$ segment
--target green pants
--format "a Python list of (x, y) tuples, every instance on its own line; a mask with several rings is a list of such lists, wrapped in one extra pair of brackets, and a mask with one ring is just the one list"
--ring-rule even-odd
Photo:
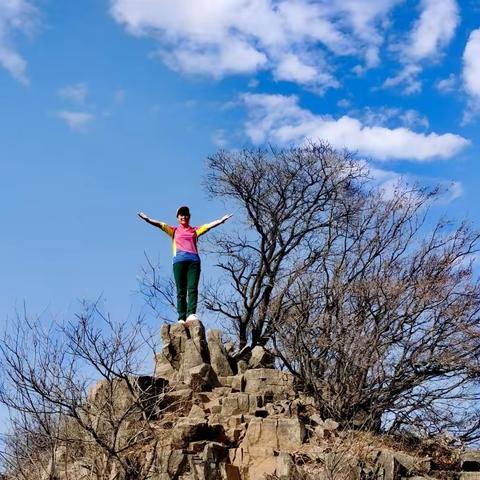
[(185, 261), (172, 264), (177, 293), (177, 304), (178, 320), (185, 320), (188, 315), (196, 313), (198, 297), (198, 287), (200, 276), (200, 262), (196, 261)]

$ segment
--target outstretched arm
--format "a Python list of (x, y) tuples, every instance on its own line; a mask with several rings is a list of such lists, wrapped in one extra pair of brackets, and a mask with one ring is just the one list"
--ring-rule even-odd
[(148, 223), (154, 226), (159, 228), (169, 235), (171, 236), (173, 235), (173, 231), (172, 227), (171, 227), (164, 222), (163, 222), (149, 218), (144, 212), (138, 212), (137, 215)]
[(143, 212), (138, 212), (137, 215), (148, 223), (155, 226), (159, 228), (161, 228), (161, 225), (163, 223), (157, 220), (151, 219)]
[(197, 232), (197, 237), (205, 233), (211, 229), (216, 227), (222, 224), (230, 218), (232, 217), (232, 214), (228, 214), (226, 215), (225, 215), (220, 219), (214, 221), (210, 223), (203, 225), (197, 229), (196, 234)]

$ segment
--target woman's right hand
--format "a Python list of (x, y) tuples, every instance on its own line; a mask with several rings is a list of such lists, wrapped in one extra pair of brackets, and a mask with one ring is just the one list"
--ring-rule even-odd
[(144, 220), (147, 220), (148, 218), (148, 216), (143, 212), (138, 212), (137, 215)]

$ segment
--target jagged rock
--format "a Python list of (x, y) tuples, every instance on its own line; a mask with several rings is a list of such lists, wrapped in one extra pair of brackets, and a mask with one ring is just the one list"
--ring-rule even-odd
[(289, 454), (276, 452), (273, 448), (267, 447), (257, 447), (246, 450), (240, 446), (232, 452), (231, 459), (232, 463), (237, 466), (242, 474), (240, 478), (259, 479), (266, 478), (267, 475), (282, 480), (290, 480), (295, 469), (291, 456)]
[(101, 417), (105, 412), (105, 406), (107, 405), (115, 411), (118, 418), (128, 412), (131, 422), (136, 418), (141, 418), (145, 413), (150, 417), (162, 411), (167, 406), (166, 397), (171, 389), (167, 380), (148, 376), (132, 377), (123, 380), (117, 379), (111, 381), (103, 380), (98, 381), (90, 390), (88, 394), (88, 401), (89, 407), (88, 414), (93, 417)]
[(259, 368), (274, 368), (275, 356), (274, 358), (273, 354), (263, 347), (261, 346), (255, 346), (251, 351), (250, 357), (248, 361), (248, 368), (252, 369)]
[(228, 418), (227, 422), (228, 426), (233, 427), (237, 427), (243, 424), (244, 422), (244, 415), (240, 414), (241, 415), (233, 415)]
[[(199, 364), (201, 359), (204, 363), (209, 363), (209, 354), (205, 334), (205, 328), (200, 320), (195, 320), (187, 322), (188, 327), (183, 329), (187, 334), (187, 336), (190, 341), (186, 343), (184, 351), (184, 359), (183, 363), (186, 370)], [(182, 328), (182, 325), (178, 326)]]
[(400, 463), (410, 472), (425, 473), (430, 471), (431, 467), (431, 462), (430, 458), (426, 457), (421, 457), (410, 455), (406, 453), (400, 452), (395, 452), (395, 457), (399, 463)]
[(243, 373), (248, 369), (248, 362), (247, 362), (244, 360), (239, 360), (237, 363), (237, 367), (238, 373), (242, 374)]
[(192, 445), (194, 448), (195, 454), (189, 456), (190, 476), (186, 477), (185, 480), (210, 480), (223, 478), (221, 465), (224, 461), (228, 454), (228, 450), (223, 444), (216, 442), (196, 442), (196, 445)]
[(197, 399), (201, 402), (203, 411), (209, 414), (214, 413), (214, 409), (218, 414), (221, 410), (221, 399), (215, 391), (209, 392), (201, 392), (197, 393)]
[(163, 344), (162, 352), (156, 355), (155, 361), (156, 359), (155, 375), (161, 377), (173, 380), (176, 374), (179, 370), (182, 359), (182, 355), (184, 351), (184, 344), (187, 339), (187, 335), (183, 325), (176, 324), (165, 324), (161, 326), (160, 334)]
[(161, 480), (170, 480), (171, 478), (175, 478), (182, 474), (188, 462), (187, 456), (183, 452), (181, 449), (177, 449), (169, 450), (171, 449), (158, 448), (156, 454), (156, 464), (155, 466)]
[(191, 401), (193, 394), (192, 388), (181, 388), (177, 390), (172, 390), (168, 392), (165, 396), (165, 405), (164, 410), (169, 411), (182, 412), (189, 409), (191, 406)]
[(183, 377), (185, 382), (195, 391), (210, 390), (213, 388), (218, 386), (219, 384), (216, 374), (210, 364), (203, 363), (189, 369), (189, 370), (185, 372)]
[(155, 376), (161, 377), (173, 381), (184, 381), (188, 376), (191, 369), (203, 364), (210, 364), (209, 352), (205, 336), (205, 329), (200, 321), (197, 320), (193, 321), (189, 321), (188, 325), (182, 324), (164, 324), (161, 328), (161, 336), (163, 344), (162, 352), (156, 356)]
[(401, 476), (406, 477), (416, 474), (429, 473), (431, 466), (429, 458), (416, 457), (402, 452), (395, 452), (388, 450), (382, 450), (376, 454), (377, 458), (377, 464), (381, 466), (383, 470), (383, 476), (384, 480), (395, 480)]
[(231, 387), (233, 379), (235, 376), (232, 375), (226, 376), (217, 375), (218, 378), (221, 385), (224, 386)]
[(192, 406), (188, 415), (191, 418), (205, 418), (206, 413), (205, 412), (201, 407), (195, 404)]
[(221, 386), (213, 389), (214, 393), (215, 393), (220, 396), (224, 396), (229, 394), (232, 393), (232, 389), (231, 387)]
[(254, 414), (256, 409), (261, 405), (256, 395), (250, 395), (246, 393), (236, 392), (237, 393), (232, 393), (223, 399), (222, 406), (221, 414), (226, 416), (242, 414), (249, 413)]
[(226, 430), (226, 436), (230, 444), (238, 444), (243, 438), (245, 434), (245, 429), (243, 428), (230, 428)]
[(210, 439), (220, 434), (222, 429), (219, 425), (210, 425), (205, 418), (182, 417), (178, 419), (172, 432), (172, 444), (181, 448), (185, 448), (189, 442)]
[(88, 393), (88, 400), (91, 405), (102, 404), (108, 400), (114, 401), (117, 408), (127, 408), (131, 405), (132, 401), (143, 401), (154, 400), (159, 396), (169, 391), (168, 387), (169, 383), (165, 379), (148, 376), (139, 376), (135, 377), (131, 376), (128, 379), (122, 380), (117, 379), (112, 381), (105, 380), (101, 380), (95, 383), (90, 389)]
[(221, 334), (219, 330), (209, 330), (207, 335), (208, 341), (208, 345), (210, 356), (211, 364), (217, 375), (225, 377), (232, 376), (234, 372), (233, 371), (228, 361), (228, 355), (223, 345), (221, 338)]
[(283, 418), (274, 419), (266, 418), (264, 419), (255, 417), (250, 420), (245, 437), (242, 443), (243, 448), (248, 451), (253, 447), (271, 448), (287, 452), (291, 452), (295, 451), (301, 447), (305, 434), (305, 428), (303, 423), (298, 419), (287, 419)]
[(228, 448), (221, 443), (217, 442), (208, 442), (205, 447), (203, 451), (203, 460), (206, 462), (213, 462), (218, 464), (225, 459), (228, 455)]
[(298, 417), (298, 404), (294, 403), (289, 400), (278, 400), (273, 403), (269, 400), (268, 396), (262, 396), (264, 407), (267, 412), (269, 416), (281, 416), (290, 418), (294, 418)]
[(291, 374), (274, 369), (259, 368), (248, 370), (243, 374), (244, 384), (243, 391), (247, 393), (266, 394), (271, 394), (275, 398), (279, 398), (283, 399), (290, 396), (294, 395), (294, 380)]
[(261, 478), (266, 474), (274, 475), (280, 480), (291, 480), (294, 468), (294, 464), (292, 460), (291, 455), (283, 453), (276, 454), (269, 451), (268, 452), (261, 450), (256, 452), (256, 455), (252, 459), (249, 469), (250, 478)]
[(299, 419), (277, 418), (277, 432), (279, 449), (285, 451), (296, 451), (301, 445), (305, 437), (305, 430), (303, 422)]
[(233, 391), (243, 392), (244, 390), (244, 379), (243, 374), (239, 374), (231, 378), (231, 387)]

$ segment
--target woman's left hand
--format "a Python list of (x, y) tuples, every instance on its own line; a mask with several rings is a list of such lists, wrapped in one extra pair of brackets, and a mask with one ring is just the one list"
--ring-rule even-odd
[(226, 215), (221, 218), (221, 222), (223, 223), (224, 222), (233, 216), (233, 214), (228, 214)]

